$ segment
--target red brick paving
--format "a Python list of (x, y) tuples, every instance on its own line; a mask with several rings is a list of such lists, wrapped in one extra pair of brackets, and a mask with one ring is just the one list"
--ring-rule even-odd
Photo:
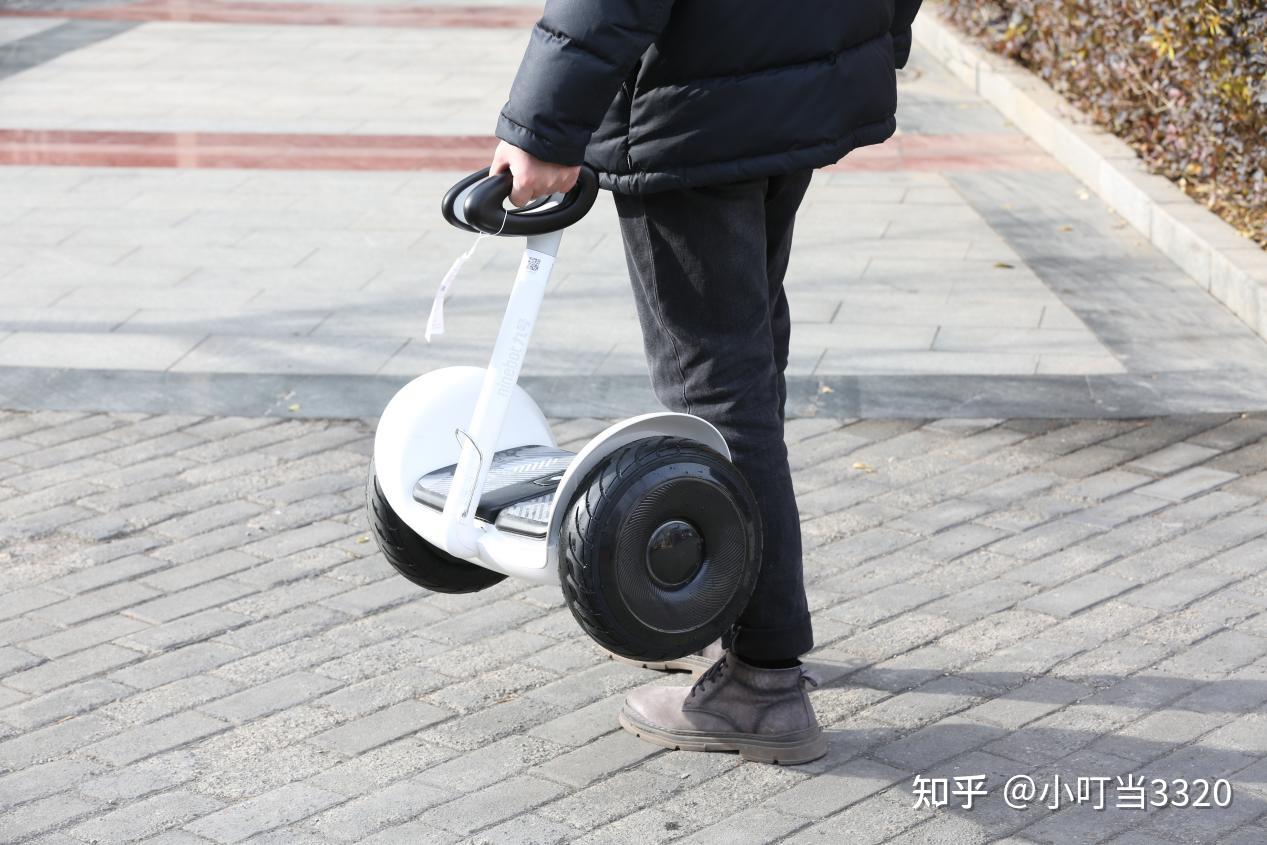
[[(470, 170), (486, 165), (497, 142), (492, 136), (301, 134), (267, 133), (139, 132), (13, 129), (0, 131), (0, 164), (13, 165), (310, 170), (361, 170), (384, 171), (421, 170)], [(970, 135), (902, 135), (882, 145), (859, 149), (826, 170), (832, 171), (881, 171), (1048, 170), (1057, 165), (1023, 136), (1006, 134), (974, 134)]]

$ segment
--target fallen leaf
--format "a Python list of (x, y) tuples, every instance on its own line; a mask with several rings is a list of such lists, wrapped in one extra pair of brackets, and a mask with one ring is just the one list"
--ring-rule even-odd
[(355, 541), (358, 544), (365, 544), (370, 541), (370, 537), (363, 535), (357, 537)]
[(300, 411), (301, 407), (300, 403), (294, 403), (289, 406), (288, 409), (291, 412), (296, 412)]
[(1066, 224), (1058, 227), (1060, 232), (1073, 232), (1073, 226)]
[(834, 393), (833, 389), (826, 385), (820, 385), (817, 391), (821, 394)]
[(1014, 269), (1014, 265), (1006, 262), (1001, 261), (997, 261), (993, 266), (999, 269)]
[(853, 464), (851, 468), (868, 473), (875, 473), (876, 470), (864, 462), (859, 461)]

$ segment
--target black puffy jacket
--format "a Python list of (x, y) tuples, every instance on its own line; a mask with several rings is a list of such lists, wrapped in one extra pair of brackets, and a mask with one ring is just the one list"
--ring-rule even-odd
[(547, 0), (497, 125), (497, 136), (543, 160), (564, 164), (588, 163), (599, 172), (602, 186), (619, 192), (638, 193), (755, 178), (831, 164), (855, 147), (882, 142), (895, 131), (896, 68), (905, 64), (911, 45), (910, 26), (921, 0)]

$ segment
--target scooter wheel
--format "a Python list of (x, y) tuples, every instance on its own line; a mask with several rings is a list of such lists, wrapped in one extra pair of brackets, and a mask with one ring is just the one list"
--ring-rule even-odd
[(481, 591), (503, 580), (506, 576), (451, 555), (429, 543), (410, 528), (393, 510), (383, 494), (371, 464), (366, 492), (368, 516), (372, 534), (387, 561), (405, 578), (423, 588), (439, 593), (469, 593)]
[(760, 514), (748, 484), (735, 466), (714, 450), (689, 439), (659, 436), (637, 441), (612, 453), (587, 476), (565, 514), (560, 537), (558, 567), (565, 598), (576, 620), (592, 638), (609, 651), (636, 660), (674, 659), (699, 650), (716, 640), (741, 614), (751, 596), (761, 565), (762, 536)]

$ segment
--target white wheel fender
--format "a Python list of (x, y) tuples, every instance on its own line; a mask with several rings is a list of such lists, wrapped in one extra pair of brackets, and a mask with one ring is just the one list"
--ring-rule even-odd
[[(373, 454), (376, 474), (385, 497), (395, 513), (421, 536), (442, 547), (442, 538), (430, 536), (440, 523), (433, 511), (413, 501), (413, 488), (420, 477), (436, 469), (456, 463), (461, 449), (454, 431), (468, 427), (485, 375), (483, 367), (458, 366), (434, 370), (414, 379), (394, 395), (382, 413), (375, 436)], [(555, 445), (547, 420), (527, 392), (515, 384), (506, 419), (496, 445), (497, 450), (532, 444)]]
[(582, 482), (593, 468), (609, 455), (628, 444), (648, 437), (661, 436), (680, 437), (698, 442), (720, 453), (729, 460), (731, 453), (725, 439), (713, 425), (698, 416), (673, 412), (656, 412), (630, 418), (610, 426), (591, 440), (571, 462), (563, 477), (552, 505), (548, 533), (547, 561), (552, 570), (557, 561), (559, 536), (563, 519)]

